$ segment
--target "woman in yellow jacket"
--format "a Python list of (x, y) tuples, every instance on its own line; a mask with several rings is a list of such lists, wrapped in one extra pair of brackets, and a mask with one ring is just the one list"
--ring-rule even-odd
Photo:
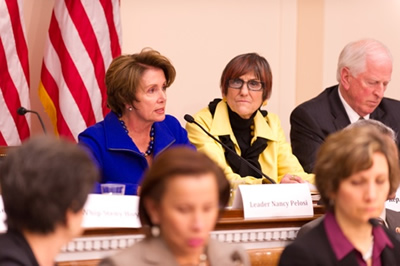
[[(306, 181), (314, 183), (314, 175), (305, 173), (297, 158), (292, 153), (290, 144), (286, 140), (278, 116), (260, 109), (262, 105), (265, 105), (271, 94), (272, 86), (272, 75), (269, 64), (265, 58), (255, 53), (250, 53), (237, 56), (230, 61), (223, 71), (220, 85), (223, 99), (216, 99), (194, 116), (195, 121), (202, 125), (207, 131), (237, 153), (237, 156), (226, 150), (217, 142), (208, 136), (196, 125), (189, 122), (186, 127), (190, 141), (196, 146), (198, 150), (204, 152), (217, 162), (224, 170), (228, 178), (232, 183), (236, 182), (250, 184), (257, 184), (266, 183), (266, 178), (260, 172), (264, 173), (277, 183), (302, 183)], [(256, 171), (240, 160), (238, 154), (261, 171)]]

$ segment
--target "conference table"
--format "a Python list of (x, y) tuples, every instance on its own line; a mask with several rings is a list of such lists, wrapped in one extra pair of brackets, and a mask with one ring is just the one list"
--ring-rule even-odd
[[(294, 240), (300, 227), (306, 223), (323, 215), (324, 211), (323, 206), (313, 205), (314, 215), (309, 217), (278, 218), (258, 219), (245, 219), (243, 210), (237, 209), (226, 209), (222, 214), (215, 228), (211, 233), (211, 237), (223, 242), (240, 244), (246, 249), (250, 256), (252, 265), (276, 265), (283, 248)], [(113, 254), (127, 247), (144, 238), (144, 232), (143, 228), (111, 227), (105, 228), (86, 228), (82, 236), (73, 240), (63, 247), (56, 259), (58, 266), (90, 266), (97, 265), (100, 259)], [(7, 152), (12, 148), (8, 147), (0, 147), (0, 161), (5, 157)]]
[[(244, 219), (243, 210), (232, 210), (228, 209), (222, 213), (221, 217), (215, 228), (211, 233), (211, 237), (224, 242), (241, 244), (246, 249), (250, 256), (252, 261), (252, 265), (274, 265), (279, 258), (280, 253), (285, 246), (294, 240), (300, 227), (306, 223), (323, 215), (324, 211), (323, 207), (314, 205), (314, 215), (311, 217), (295, 218), (273, 219)], [(144, 237), (144, 232), (142, 228), (89, 228), (84, 231), (82, 236), (73, 240), (63, 248), (56, 260), (59, 266), (66, 266), (79, 265), (83, 266), (96, 265), (101, 258), (112, 254), (131, 245), (140, 240)]]

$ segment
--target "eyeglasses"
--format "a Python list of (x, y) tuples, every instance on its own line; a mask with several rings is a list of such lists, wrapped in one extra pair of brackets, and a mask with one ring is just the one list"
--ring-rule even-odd
[(230, 79), (228, 82), (229, 87), (236, 89), (242, 89), (243, 86), (246, 82), (248, 90), (253, 91), (258, 91), (262, 90), (263, 86), (263, 83), (259, 81), (255, 80), (251, 80), (245, 81), (239, 78), (234, 78), (236, 79)]

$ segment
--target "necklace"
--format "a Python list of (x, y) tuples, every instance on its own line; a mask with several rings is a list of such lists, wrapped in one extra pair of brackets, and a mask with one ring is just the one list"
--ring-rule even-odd
[(372, 242), (369, 249), (363, 254), (362, 255), (362, 256), (364, 260), (365, 261), (369, 260), (372, 257), (373, 253), (373, 243), (374, 239), (372, 235)]
[[(146, 157), (152, 154), (154, 146), (155, 133), (154, 130), (154, 125), (151, 126), (150, 135), (150, 141), (147, 149), (146, 152), (142, 153), (141, 154), (145, 157)], [(125, 123), (121, 118), (119, 115), (119, 120), (121, 125), (126, 133), (129, 135), (129, 132)]]

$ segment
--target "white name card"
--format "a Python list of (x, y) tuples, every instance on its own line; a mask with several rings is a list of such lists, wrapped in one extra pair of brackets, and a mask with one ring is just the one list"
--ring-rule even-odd
[(387, 208), (396, 211), (400, 211), (400, 188), (399, 188), (396, 193), (396, 195), (394, 199), (388, 200), (386, 201), (385, 206)]
[(243, 208), (244, 212), (244, 218), (247, 219), (295, 217), (308, 217), (313, 216), (313, 206), (309, 186), (305, 183), (301, 184), (275, 184), (253, 185), (239, 185), (233, 205), (233, 209), (238, 208)]
[[(107, 228), (111, 227), (120, 228), (139, 228), (141, 225), (138, 214), (138, 210), (139, 196), (130, 196), (126, 195), (122, 196), (116, 195), (112, 195), (90, 194), (84, 208), (84, 216), (82, 226), (84, 228)], [(5, 232), (7, 228), (5, 222), (6, 215), (4, 209), (2, 198), (0, 197), (0, 233)]]
[(3, 202), (1, 196), (0, 197), (0, 233), (3, 232), (5, 232), (7, 228), (5, 224), (5, 220), (6, 218)]
[(82, 226), (85, 228), (111, 227), (134, 228), (139, 228), (141, 225), (138, 214), (139, 196), (117, 195), (90, 194), (84, 209), (84, 217)]

